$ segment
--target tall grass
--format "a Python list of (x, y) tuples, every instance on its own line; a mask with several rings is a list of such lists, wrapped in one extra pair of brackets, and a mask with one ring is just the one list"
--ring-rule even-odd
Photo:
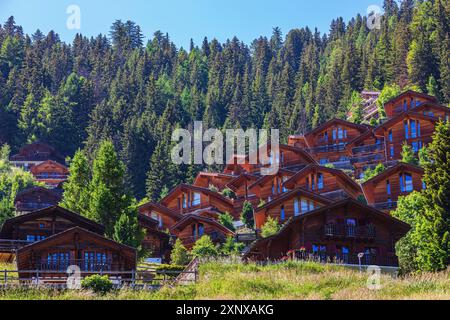
[(124, 290), (113, 292), (104, 296), (97, 296), (90, 292), (78, 291), (62, 291), (30, 289), (16, 289), (0, 290), (0, 299), (67, 300), (119, 299), (124, 300), (178, 300), (182, 299), (193, 300), (215, 300), (219, 299), (230, 300), (240, 299), (249, 300), (260, 299), (264, 300), (269, 299), (291, 300), (302, 299), (370, 300), (411, 299), (450, 299), (450, 271), (433, 274), (425, 274), (398, 278), (394, 278), (388, 275), (382, 275), (380, 280), (381, 290), (370, 290), (367, 286), (368, 274), (336, 266), (319, 264), (311, 262), (290, 262), (268, 265), (244, 264), (234, 261), (211, 261), (203, 263), (200, 267), (199, 283), (190, 286), (166, 287), (154, 292), (142, 291)]

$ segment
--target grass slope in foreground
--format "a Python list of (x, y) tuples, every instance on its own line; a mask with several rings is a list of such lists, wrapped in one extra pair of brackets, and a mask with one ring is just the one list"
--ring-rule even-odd
[(88, 292), (74, 291), (30, 290), (11, 289), (0, 291), (0, 299), (46, 299), (69, 300), (73, 299), (138, 300), (144, 299), (148, 300), (181, 299), (195, 300), (204, 299), (222, 299), (226, 300), (243, 299), (281, 299), (285, 300), (310, 299), (368, 300), (373, 299), (450, 299), (450, 271), (436, 274), (425, 274), (395, 279), (384, 274), (381, 279), (382, 290), (372, 291), (367, 288), (367, 274), (335, 266), (312, 263), (290, 262), (276, 265), (260, 266), (252, 264), (224, 263), (215, 262), (202, 265), (200, 269), (200, 280), (196, 285), (165, 288), (157, 292), (149, 292), (126, 290), (110, 293), (104, 296), (97, 296)]

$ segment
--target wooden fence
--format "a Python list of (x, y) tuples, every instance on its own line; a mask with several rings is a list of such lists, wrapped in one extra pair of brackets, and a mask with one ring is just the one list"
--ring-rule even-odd
[[(108, 276), (113, 283), (114, 287), (118, 289), (125, 288), (147, 290), (156, 290), (165, 285), (182, 284), (186, 284), (195, 283), (198, 278), (198, 272), (195, 268), (192, 272), (188, 270), (182, 271), (174, 271), (143, 269), (125, 272), (123, 271), (111, 272), (113, 271), (101, 272), (80, 272), (79, 279), (81, 280), (88, 276), (95, 274), (104, 275)], [(61, 273), (55, 274), (55, 271), (32, 270), (0, 270), (0, 289), (5, 288), (21, 287), (32, 288), (48, 288), (67, 289), (72, 278), (69, 274)], [(177, 282), (176, 278), (183, 277), (183, 281)], [(27, 274), (27, 277), (20, 277), (24, 274)]]

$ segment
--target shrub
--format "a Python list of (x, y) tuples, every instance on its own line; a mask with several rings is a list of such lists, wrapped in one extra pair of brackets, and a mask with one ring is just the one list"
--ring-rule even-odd
[(236, 255), (240, 254), (243, 250), (245, 246), (243, 243), (236, 242), (236, 240), (232, 237), (228, 237), (226, 241), (222, 246), (221, 249), (221, 253), (228, 256), (232, 255)]
[(94, 293), (103, 295), (108, 293), (109, 292), (113, 289), (113, 285), (112, 281), (107, 277), (109, 276), (92, 275), (82, 280), (81, 284), (83, 289), (88, 290), (92, 290)]
[(220, 214), (218, 218), (220, 224), (221, 224), (227, 228), (232, 231), (235, 231), (235, 228), (233, 223), (234, 221), (233, 217), (227, 212), (224, 214)]
[(380, 164), (377, 165), (373, 170), (369, 168), (364, 173), (364, 178), (363, 176), (362, 182), (365, 182), (377, 176), (383, 172), (386, 169), (384, 165), (380, 163)]
[(174, 265), (179, 265), (183, 266), (188, 264), (191, 260), (191, 258), (187, 250), (182, 243), (181, 239), (177, 239), (174, 245), (173, 249), (171, 253), (171, 263)]
[(246, 201), (245, 201), (243, 205), (243, 207), (241, 215), (241, 220), (248, 228), (253, 229), (254, 227), (254, 219), (253, 208), (250, 202)]
[(280, 226), (277, 220), (271, 217), (269, 217), (266, 222), (262, 227), (261, 229), (262, 235), (262, 237), (266, 238), (276, 234), (279, 232), (280, 228)]
[(222, 191), (222, 195), (231, 199), (235, 199), (236, 197), (236, 195), (231, 189), (227, 188)]
[(209, 236), (206, 235), (197, 240), (192, 250), (192, 255), (199, 258), (208, 257), (214, 257), (218, 255), (219, 253), (217, 248), (214, 244)]

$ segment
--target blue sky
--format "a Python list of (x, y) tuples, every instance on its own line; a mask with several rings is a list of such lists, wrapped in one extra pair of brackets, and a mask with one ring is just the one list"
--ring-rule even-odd
[[(262, 35), (270, 36), (273, 27), (279, 26), (284, 33), (293, 28), (308, 26), (312, 29), (317, 26), (321, 32), (328, 32), (331, 20), (341, 15), (346, 21), (358, 13), (365, 15), (368, 7), (372, 5), (382, 6), (382, 0), (194, 0), (128, 0), (124, 1), (108, 0), (0, 0), (0, 19), (2, 23), (11, 15), (15, 16), (17, 24), (22, 25), (26, 33), (32, 33), (38, 28), (45, 33), (52, 29), (58, 33), (64, 41), (71, 42), (78, 31), (87, 36), (94, 36), (100, 33), (107, 34), (112, 23), (115, 19), (132, 20), (141, 26), (147, 39), (157, 30), (168, 32), (171, 39), (179, 46), (188, 47), (191, 37), (198, 45), (205, 35), (210, 39), (214, 37), (222, 42), (235, 36), (247, 43)], [(78, 5), (81, 10), (81, 30), (69, 30), (66, 26), (68, 15), (66, 11), (67, 7), (73, 4)]]

